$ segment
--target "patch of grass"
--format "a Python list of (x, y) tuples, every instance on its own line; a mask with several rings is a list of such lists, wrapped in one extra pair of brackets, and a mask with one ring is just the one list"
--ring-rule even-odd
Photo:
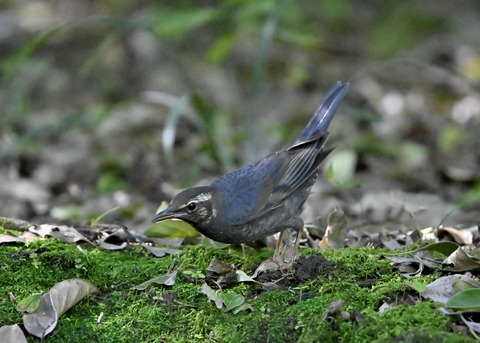
[[(73, 244), (66, 244), (50, 238), (23, 245), (5, 245), (0, 248), (0, 288), (2, 292), (0, 303), (0, 325), (21, 323), (21, 315), (15, 311), (15, 303), (8, 300), (8, 291), (20, 299), (35, 293), (46, 292), (56, 283), (69, 278), (78, 277), (87, 279), (100, 288), (101, 294), (82, 301), (63, 316), (53, 334), (47, 337), (47, 342), (63, 342), (82, 341), (91, 342), (157, 342), (162, 341), (175, 342), (235, 342), (283, 342), (342, 341), (346, 342), (399, 341), (411, 342), (418, 341), (458, 342), (470, 340), (449, 331), (449, 318), (437, 311), (434, 304), (429, 302), (418, 302), (411, 306), (401, 305), (379, 313), (378, 308), (383, 301), (392, 300), (396, 294), (407, 291), (403, 283), (410, 281), (400, 277), (380, 255), (384, 251), (372, 248), (327, 250), (321, 252), (327, 259), (337, 263), (337, 267), (330, 272), (295, 287), (265, 291), (258, 284), (242, 283), (221, 292), (234, 292), (243, 295), (254, 308), (253, 312), (241, 312), (235, 315), (223, 309), (219, 310), (200, 293), (201, 281), (196, 284), (188, 282), (180, 272), (192, 268), (204, 273), (212, 258), (238, 265), (248, 273), (251, 267), (273, 254), (269, 249), (254, 250), (248, 248), (244, 258), (241, 249), (231, 246), (221, 250), (199, 246), (189, 246), (177, 257), (154, 258), (137, 248), (120, 251), (107, 251), (82, 245), (82, 252)], [(172, 264), (180, 271), (173, 287), (150, 287), (143, 291), (134, 291), (132, 287), (156, 276), (166, 274)], [(343, 309), (351, 318), (344, 318), (338, 314), (323, 318), (332, 301), (344, 300)], [(312, 249), (303, 249), (300, 254), (307, 256), (320, 253)], [(99, 314), (103, 313), (101, 323), (96, 322)], [(29, 336), (30, 343), (37, 340)]]

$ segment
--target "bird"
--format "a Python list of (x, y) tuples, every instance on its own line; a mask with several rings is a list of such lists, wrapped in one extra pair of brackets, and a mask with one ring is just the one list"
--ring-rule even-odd
[[(206, 237), (224, 243), (249, 243), (289, 229), (297, 233), (296, 249), (298, 249), (299, 234), (303, 228), (303, 221), (300, 217), (305, 203), (310, 193), (312, 185), (316, 182), (320, 165), (333, 149), (326, 150), (324, 146), (329, 134), (328, 127), (349, 88), (348, 83), (336, 82), (334, 86), (329, 90), (295, 143), (289, 148), (275, 152), (253, 163), (247, 164), (218, 178), (209, 185), (190, 188), (183, 191), (174, 196), (167, 208), (155, 215), (152, 221), (157, 222), (169, 219), (179, 219), (188, 223)], [(279, 244), (275, 252), (279, 251)]]

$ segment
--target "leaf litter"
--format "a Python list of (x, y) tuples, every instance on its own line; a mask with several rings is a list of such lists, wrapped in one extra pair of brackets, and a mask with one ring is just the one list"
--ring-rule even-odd
[(72, 307), (89, 295), (99, 293), (98, 288), (88, 281), (83, 279), (69, 279), (61, 282), (52, 287), (49, 292), (40, 296), (37, 304), (38, 297), (34, 297), (35, 301), (34, 309), (29, 306), (33, 303), (30, 300), (27, 307), (19, 306), (18, 310), (23, 313), (23, 323), (26, 330), (31, 334), (43, 340), (45, 336), (52, 332), (57, 325), (59, 318)]

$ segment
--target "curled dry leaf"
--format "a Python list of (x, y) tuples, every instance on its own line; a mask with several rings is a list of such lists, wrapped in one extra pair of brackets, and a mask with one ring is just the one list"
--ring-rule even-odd
[(328, 216), (328, 225), (324, 236), (319, 244), (320, 248), (325, 248), (330, 247), (336, 249), (343, 248), (345, 244), (345, 239), (347, 232), (345, 229), (347, 226), (347, 221), (344, 212), (340, 209), (335, 208)]
[(332, 315), (339, 313), (340, 313), (344, 304), (344, 300), (342, 299), (338, 299), (340, 300), (333, 301), (329, 306), (323, 317), (324, 322), (328, 317), (334, 316)]
[(480, 264), (469, 257), (465, 251), (459, 246), (455, 251), (446, 258), (442, 263), (452, 266), (449, 270), (458, 271), (476, 271), (480, 270)]
[(258, 283), (258, 281), (254, 280), (252, 277), (248, 276), (245, 272), (240, 270), (236, 270), (236, 275), (238, 283), (239, 282), (253, 282)]
[(473, 243), (474, 236), (473, 232), (467, 229), (468, 230), (459, 230), (452, 227), (440, 227), (438, 230), (437, 235), (440, 240), (443, 240), (448, 237), (452, 238), (448, 240), (452, 240), (461, 245), (472, 245)]
[(54, 329), (60, 316), (62, 315), (81, 300), (90, 294), (99, 293), (98, 288), (88, 281), (83, 279), (69, 279), (56, 284), (49, 292), (41, 296), (40, 300), (40, 304), (37, 310), (32, 313), (27, 313), (23, 315), (23, 321), (26, 330), (31, 334), (42, 339)]
[(35, 233), (43, 238), (49, 236), (57, 238), (58, 240), (70, 243), (74, 243), (82, 241), (92, 243), (89, 239), (84, 236), (74, 228), (64, 225), (41, 224), (37, 226), (31, 226), (28, 231)]
[(252, 278), (256, 278), (260, 273), (268, 271), (272, 271), (279, 270), (283, 268), (285, 268), (285, 263), (281, 261), (277, 258), (275, 257), (271, 257), (262, 262), (257, 268), (252, 276)]
[(24, 243), (24, 240), (19, 237), (13, 236), (6, 234), (0, 234), (0, 244), (5, 243)]
[(209, 265), (206, 269), (206, 272), (207, 276), (218, 275), (225, 275), (233, 270), (234, 270), (234, 266), (232, 264), (226, 263), (216, 259), (212, 259)]

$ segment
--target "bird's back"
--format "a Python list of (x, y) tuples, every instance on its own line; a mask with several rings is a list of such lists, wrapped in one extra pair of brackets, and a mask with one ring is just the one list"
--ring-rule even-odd
[(292, 194), (298, 198), (299, 207), (293, 211), (301, 213), (301, 207), (307, 198), (311, 185), (315, 182), (319, 166), (330, 152), (324, 150), (324, 145), (328, 135), (328, 126), (347, 90), (348, 86), (337, 83), (328, 93), (293, 146), (289, 148), (269, 155), (252, 164), (248, 164), (221, 177), (210, 185), (217, 191), (224, 214), (223, 218), (218, 218), (218, 225), (241, 225), (256, 220), (277, 208), (282, 207), (288, 197)]

